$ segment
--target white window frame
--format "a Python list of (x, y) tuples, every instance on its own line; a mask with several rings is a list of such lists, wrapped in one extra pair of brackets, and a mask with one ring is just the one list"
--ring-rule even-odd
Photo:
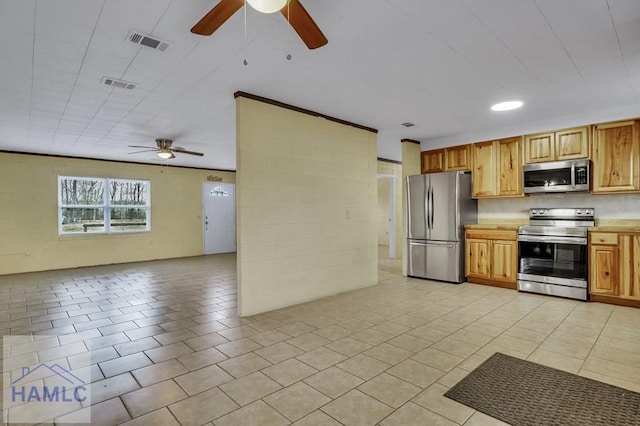
[[(151, 181), (143, 179), (117, 178), (113, 178), (82, 176), (63, 176), (59, 175), (57, 184), (58, 198), (58, 236), (81, 235), (110, 235), (138, 233), (147, 233), (151, 231)], [(62, 199), (61, 182), (66, 179), (102, 181), (104, 186), (103, 203), (94, 205), (62, 205)], [(74, 208), (99, 209), (103, 210), (104, 224), (104, 231), (98, 232), (87, 232), (81, 231), (75, 232), (63, 231), (62, 212), (64, 208)], [(145, 201), (145, 205), (139, 205), (133, 206), (129, 205), (111, 204), (110, 199), (110, 192), (111, 188), (110, 184), (115, 181), (122, 182), (128, 182), (143, 183), (147, 186)], [(111, 228), (111, 208), (133, 208), (146, 210), (146, 229), (122, 231), (113, 231)]]

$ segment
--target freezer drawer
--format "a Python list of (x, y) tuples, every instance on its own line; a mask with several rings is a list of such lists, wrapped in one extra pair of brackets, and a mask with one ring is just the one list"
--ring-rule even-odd
[(427, 255), (426, 251), (428, 246), (423, 242), (409, 241), (409, 246), (408, 250), (409, 256), (408, 271), (408, 275), (415, 277), (426, 278), (427, 270), (426, 265)]
[(409, 240), (409, 245), (408, 249), (409, 255), (408, 276), (458, 283), (464, 280), (463, 264), (463, 243), (455, 241), (421, 241)]

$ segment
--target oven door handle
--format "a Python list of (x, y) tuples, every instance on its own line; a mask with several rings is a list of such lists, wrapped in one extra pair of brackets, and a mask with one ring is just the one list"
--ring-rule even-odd
[(522, 235), (518, 235), (518, 241), (527, 242), (557, 243), (560, 244), (568, 244), (587, 245), (587, 238), (577, 237), (570, 237), (548, 236), (538, 236)]

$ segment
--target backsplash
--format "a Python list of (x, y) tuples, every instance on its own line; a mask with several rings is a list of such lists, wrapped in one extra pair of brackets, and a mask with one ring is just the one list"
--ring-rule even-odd
[(528, 210), (532, 208), (595, 207), (596, 221), (600, 219), (640, 219), (640, 194), (593, 195), (588, 193), (567, 193), (565, 194), (550, 194), (532, 195), (521, 198), (484, 199), (478, 200), (478, 217), (480, 222), (493, 222), (505, 219), (517, 219), (528, 220)]

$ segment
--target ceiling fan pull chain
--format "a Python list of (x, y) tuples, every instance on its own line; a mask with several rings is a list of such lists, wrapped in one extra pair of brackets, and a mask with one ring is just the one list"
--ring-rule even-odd
[(244, 57), (243, 63), (246, 67), (248, 64), (247, 53), (247, 1), (245, 0), (244, 11), (244, 53), (245, 59)]
[(290, 24), (290, 3), (291, 2), (287, 1), (287, 13), (288, 33), (288, 46), (286, 58), (287, 60), (291, 60), (292, 59), (291, 50), (291, 34), (292, 28)]

